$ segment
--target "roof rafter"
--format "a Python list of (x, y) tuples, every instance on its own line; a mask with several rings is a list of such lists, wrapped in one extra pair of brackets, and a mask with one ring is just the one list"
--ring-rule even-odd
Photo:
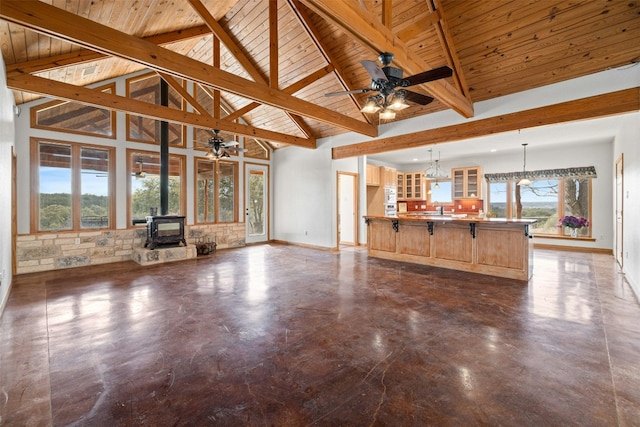
[[(82, 49), (77, 51), (65, 54), (7, 65), (6, 68), (7, 75), (27, 73), (38, 73), (102, 59), (110, 58), (111, 56), (88, 49)], [(211, 34), (211, 30), (205, 25), (201, 25), (192, 28), (160, 34), (143, 38), (146, 41), (161, 46)]]
[[(255, 81), (278, 91), (277, 53), (277, 2), (274, 16), (273, 2), (270, 2), (269, 10), (270, 42), (270, 68), (271, 76), (267, 80), (246, 54), (244, 48), (237, 43), (215, 19), (209, 12), (200, 0), (188, 0), (191, 5), (201, 17), (214, 34), (225, 46), (240, 63), (241, 65)], [(312, 137), (313, 133), (300, 117), (296, 117), (292, 112), (285, 111), (286, 114), (306, 137)], [(272, 26), (275, 26), (275, 43), (270, 39), (274, 36)]]
[(178, 77), (198, 82), (307, 117), (352, 131), (374, 137), (378, 134), (377, 128), (369, 124), (289, 95), (285, 93), (215, 68), (122, 32), (41, 2), (27, 2), (12, 0), (3, 0), (0, 4), (0, 18), (33, 30), (111, 55), (127, 59), (146, 66), (157, 71), (163, 71)]
[(28, 74), (7, 77), (7, 86), (12, 89), (41, 94), (56, 98), (134, 114), (145, 117), (189, 125), (206, 129), (217, 129), (252, 138), (259, 138), (307, 148), (316, 148), (316, 139), (306, 139), (231, 122), (216, 119), (211, 116), (177, 110), (117, 95), (109, 94), (93, 89), (71, 85)]
[[(333, 24), (356, 40), (376, 53), (385, 52), (394, 52), (394, 62), (407, 73), (416, 74), (432, 68), (431, 66), (412, 53), (405, 43), (396, 36), (373, 15), (361, 7), (353, 0), (343, 0), (338, 2), (331, 0), (299, 0), (305, 5), (319, 15)], [(419, 85), (426, 91), (445, 105), (467, 118), (473, 117), (473, 107), (471, 102), (455, 87), (444, 80), (437, 80)]]

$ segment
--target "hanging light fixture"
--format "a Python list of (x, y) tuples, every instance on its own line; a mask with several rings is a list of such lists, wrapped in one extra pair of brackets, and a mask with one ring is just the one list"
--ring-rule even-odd
[(426, 170), (425, 169), (424, 177), (428, 179), (436, 179), (436, 186), (433, 188), (439, 188), (438, 181), (440, 179), (447, 179), (448, 175), (440, 168), (440, 151), (438, 154), (438, 159), (433, 160), (433, 150), (430, 149), (430, 161)]
[(526, 177), (526, 148), (528, 144), (523, 142), (522, 147), (523, 145), (524, 154), (523, 173), (524, 177), (516, 184), (519, 186), (527, 186), (531, 184), (531, 181), (527, 178)]
[(401, 90), (393, 91), (387, 94), (382, 93), (374, 96), (370, 96), (363, 107), (360, 111), (364, 113), (375, 113), (379, 111), (379, 119), (384, 120), (393, 120), (396, 116), (396, 112), (409, 107), (409, 105), (405, 100), (405, 91)]

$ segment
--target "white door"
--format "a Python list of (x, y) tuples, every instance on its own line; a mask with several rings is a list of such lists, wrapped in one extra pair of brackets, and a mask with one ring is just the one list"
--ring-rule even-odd
[(245, 203), (246, 243), (255, 243), (268, 241), (269, 235), (268, 231), (269, 225), (268, 194), (269, 182), (268, 178), (269, 172), (268, 166), (264, 165), (250, 164), (245, 164)]
[(356, 182), (356, 175), (344, 172), (338, 172), (338, 219), (337, 223), (338, 227), (338, 244), (356, 245), (357, 239), (357, 227)]

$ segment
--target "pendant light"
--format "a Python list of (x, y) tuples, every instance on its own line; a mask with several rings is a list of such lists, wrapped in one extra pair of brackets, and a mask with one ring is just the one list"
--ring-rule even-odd
[(527, 177), (526, 179), (526, 148), (528, 144), (523, 142), (522, 147), (523, 145), (524, 154), (523, 175), (525, 175), (517, 184), (519, 186), (527, 186), (531, 184), (531, 182)]

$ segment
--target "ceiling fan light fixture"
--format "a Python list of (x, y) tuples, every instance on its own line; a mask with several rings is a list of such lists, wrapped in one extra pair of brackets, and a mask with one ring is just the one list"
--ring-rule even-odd
[(396, 115), (396, 112), (393, 110), (389, 108), (385, 108), (382, 112), (380, 112), (379, 118), (382, 120), (391, 120), (395, 119)]
[(393, 100), (389, 106), (387, 108), (391, 109), (395, 111), (399, 111), (409, 107), (409, 106), (404, 99), (404, 97), (400, 96), (394, 96)]
[(381, 109), (380, 108), (374, 97), (369, 97), (366, 103), (360, 111), (363, 113), (374, 113)]

